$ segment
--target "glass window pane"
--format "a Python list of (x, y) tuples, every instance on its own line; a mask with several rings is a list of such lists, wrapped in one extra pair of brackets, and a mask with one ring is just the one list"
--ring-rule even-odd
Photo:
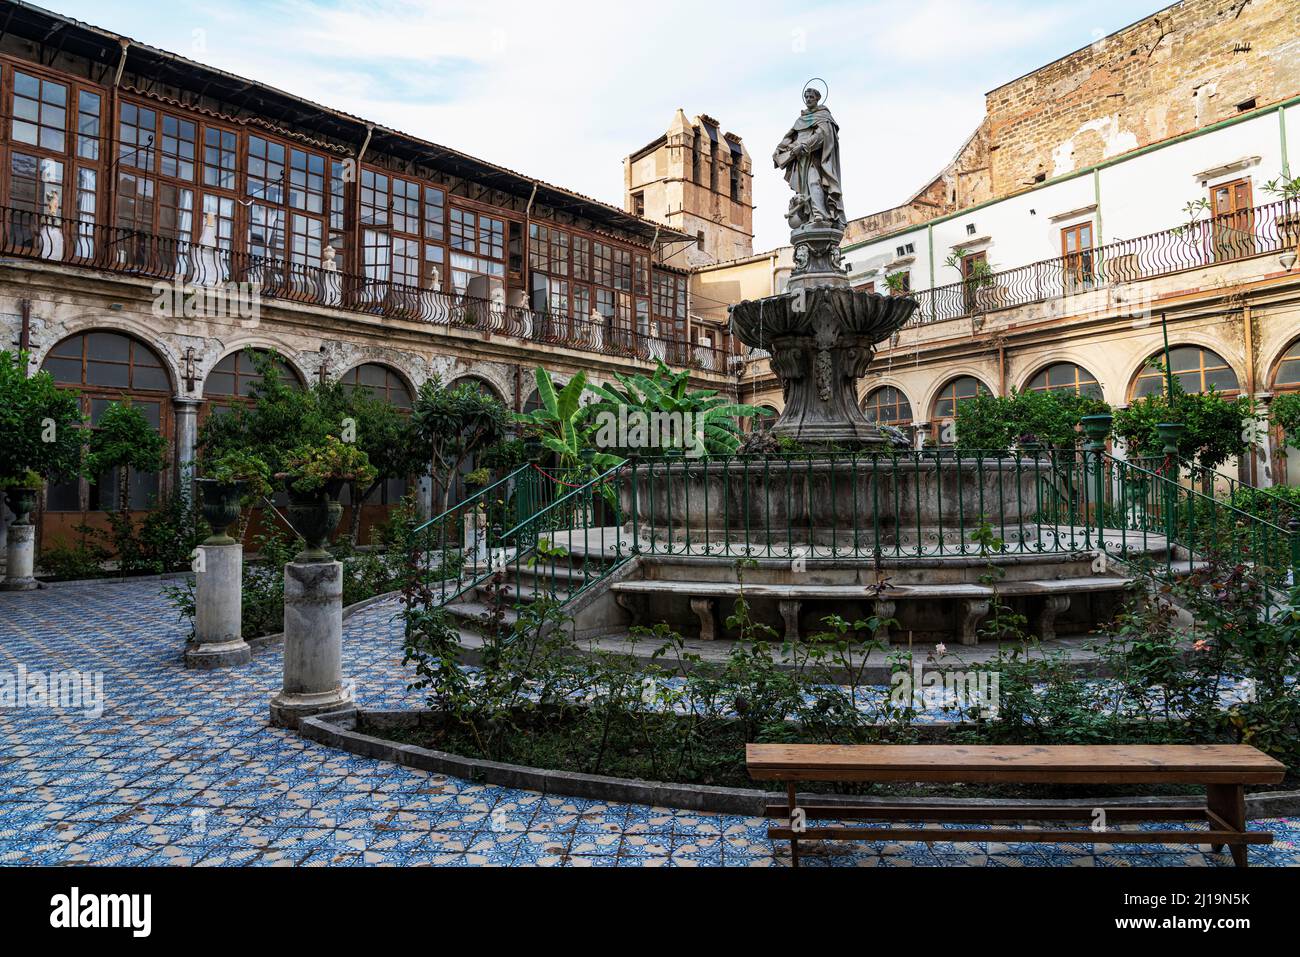
[(86, 383), (90, 385), (125, 389), (129, 388), (129, 366), (123, 364), (100, 362), (87, 360)]
[(43, 369), (51, 373), (57, 383), (80, 385), (82, 381), (82, 367), (80, 358), (72, 359), (52, 356), (47, 358), (42, 365)]
[(127, 362), (130, 357), (130, 340), (123, 336), (111, 333), (89, 333), (87, 337), (86, 353), (88, 358), (121, 362)]

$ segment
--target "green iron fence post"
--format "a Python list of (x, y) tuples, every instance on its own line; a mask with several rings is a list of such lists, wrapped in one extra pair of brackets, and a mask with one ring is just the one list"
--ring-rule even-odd
[[(1113, 419), (1109, 412), (1081, 417), (1081, 423), (1087, 439), (1085, 446), (1087, 464), (1093, 469), (1095, 497), (1093, 506), (1097, 532), (1097, 540), (1096, 547), (1098, 551), (1105, 551), (1104, 533), (1105, 513), (1104, 505), (1105, 497), (1105, 443), (1111, 431)], [(1088, 535), (1085, 531), (1085, 544), (1088, 544)], [(1088, 519), (1085, 513), (1085, 524)]]
[(1181, 469), (1178, 451), (1178, 443), (1186, 427), (1181, 423), (1157, 423), (1156, 430), (1162, 442), (1166, 465), (1172, 462), (1173, 474), (1169, 476), (1167, 468), (1161, 472), (1165, 481), (1163, 485), (1163, 507), (1165, 514), (1165, 531), (1167, 556), (1171, 562), (1173, 545), (1177, 532), (1177, 492)]
[(1300, 517), (1292, 516), (1287, 523), (1290, 551), (1291, 569), (1289, 581), (1292, 586), (1300, 585)]

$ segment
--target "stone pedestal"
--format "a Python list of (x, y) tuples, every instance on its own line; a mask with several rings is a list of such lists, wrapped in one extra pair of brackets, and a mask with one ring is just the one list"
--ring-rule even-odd
[(196, 573), (195, 643), (185, 654), (186, 667), (212, 669), (244, 665), (252, 659), (251, 649), (242, 638), (242, 544), (204, 544), (198, 548), (199, 560)]
[(342, 601), (343, 567), (341, 563), (330, 561), (311, 563), (291, 563), (285, 566), (284, 654), (283, 689), (271, 699), (271, 724), (295, 729), (302, 718), (348, 707), (352, 702), (350, 689), (344, 687), (342, 676)]
[(8, 527), (6, 578), (0, 584), (0, 590), (11, 591), (33, 590), (39, 586), (34, 576), (35, 560), (35, 526), (30, 524), (22, 525), (15, 524)]

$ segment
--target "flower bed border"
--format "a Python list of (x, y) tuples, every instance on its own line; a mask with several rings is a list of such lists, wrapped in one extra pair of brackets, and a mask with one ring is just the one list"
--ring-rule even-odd
[[(305, 739), (356, 755), (486, 784), (599, 801), (758, 817), (776, 793), (750, 789), (666, 783), (553, 770), (476, 759), (379, 738), (356, 730), (361, 719), (379, 727), (404, 728), (416, 726), (436, 713), (429, 710), (366, 710), (353, 708), (302, 719), (298, 731)], [(880, 798), (818, 794), (817, 804), (906, 805), (922, 810), (935, 805), (994, 808), (1015, 805), (1075, 805), (1085, 808), (1150, 804), (1200, 806), (1196, 797), (1142, 796), (1045, 800), (974, 798)], [(1247, 817), (1251, 819), (1300, 815), (1300, 790), (1246, 794)]]

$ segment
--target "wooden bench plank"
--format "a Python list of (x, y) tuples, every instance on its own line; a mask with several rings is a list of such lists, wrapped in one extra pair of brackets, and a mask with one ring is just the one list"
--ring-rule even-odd
[(767, 744), (747, 744), (747, 766), (752, 778), (772, 780), (869, 781), (965, 781), (973, 783), (1019, 782), (1066, 783), (1156, 783), (1160, 782), (1269, 784), (1283, 781), (1286, 766), (1247, 745), (1015, 746), (957, 746), (889, 745), (839, 746)]

